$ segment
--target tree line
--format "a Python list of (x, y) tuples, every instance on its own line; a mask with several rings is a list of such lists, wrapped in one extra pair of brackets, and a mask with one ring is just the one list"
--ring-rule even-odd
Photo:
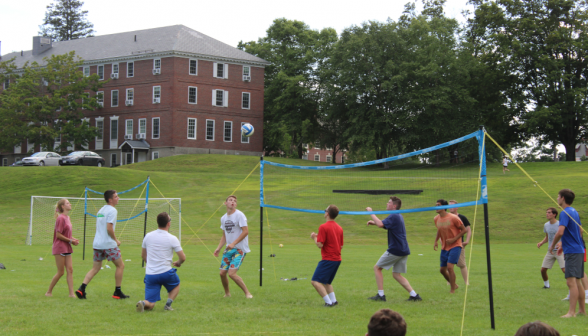
[(333, 159), (341, 149), (361, 158), (381, 158), (428, 147), (471, 133), (483, 125), (492, 136), (504, 146), (515, 146), (533, 138), (541, 143), (562, 144), (566, 147), (566, 161), (575, 160), (575, 145), (585, 137), (588, 120), (586, 82), (588, 68), (587, 1), (556, 0), (470, 0), (475, 10), (466, 14), (468, 19), (464, 24), (446, 16), (443, 9), (446, 0), (424, 0), (422, 9), (419, 13), (414, 2), (406, 4), (400, 19), (383, 22), (371, 21), (345, 28), (339, 36), (333, 28), (314, 30), (299, 20), (276, 19), (267, 31), (267, 35), (255, 41), (240, 42), (238, 48), (270, 61), (265, 73), (264, 149), (266, 153), (282, 153), (291, 157), (302, 157), (305, 150), (303, 144), (319, 143), (321, 147), (333, 148)]

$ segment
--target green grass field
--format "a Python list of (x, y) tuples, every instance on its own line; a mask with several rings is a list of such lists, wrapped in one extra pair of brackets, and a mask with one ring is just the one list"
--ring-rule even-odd
[[(214, 214), (226, 196), (235, 190), (260, 160), (255, 157), (208, 155), (183, 155), (113, 169), (85, 167), (0, 168), (1, 179), (0, 212), (3, 216), (0, 244), (0, 261), (8, 268), (0, 271), (0, 334), (76, 334), (101, 335), (162, 334), (263, 335), (267, 334), (304, 335), (364, 335), (370, 315), (384, 307), (399, 311), (407, 321), (410, 335), (458, 335), (461, 327), (465, 288), (458, 274), (459, 293), (450, 296), (446, 283), (438, 272), (438, 254), (432, 247), (435, 232), (432, 212), (405, 215), (411, 254), (407, 279), (424, 300), (418, 303), (404, 302), (408, 295), (387, 273), (385, 277), (386, 303), (368, 302), (367, 297), (376, 293), (372, 267), (386, 248), (386, 232), (364, 226), (368, 216), (341, 216), (338, 221), (344, 229), (346, 244), (343, 250), (343, 262), (334, 284), (340, 306), (330, 309), (322, 308), (322, 301), (310, 284), (310, 278), (321, 255), (308, 236), (324, 221), (320, 215), (268, 209), (264, 232), (264, 286), (259, 288), (259, 173), (255, 170), (235, 193), (239, 198), (239, 207), (249, 218), (251, 251), (240, 272), (255, 298), (248, 301), (232, 283), (233, 297), (225, 300), (218, 276), (218, 261), (210, 253), (216, 246), (220, 237), (219, 222), (223, 209)], [(68, 299), (65, 277), (57, 284), (52, 299), (43, 296), (56, 269), (49, 245), (25, 246), (31, 195), (79, 197), (86, 186), (96, 190), (111, 188), (124, 190), (144, 180), (148, 174), (165, 197), (182, 197), (182, 239), (188, 260), (179, 271), (183, 286), (171, 312), (164, 312), (160, 302), (153, 313), (137, 314), (134, 310), (135, 302), (143, 297), (143, 271), (140, 261), (140, 245), (121, 246), (126, 265), (123, 289), (132, 299), (123, 301), (112, 300), (114, 269), (103, 269), (88, 287), (89, 300)], [(482, 212), (477, 213), (470, 281), (464, 324), (464, 335), (513, 335), (520, 325), (530, 321), (542, 320), (556, 327), (562, 335), (584, 335), (588, 333), (587, 317), (561, 320), (568, 303), (560, 300), (568, 293), (560, 270), (550, 270), (552, 290), (543, 290), (539, 271), (545, 248), (538, 250), (535, 245), (543, 236), (544, 210), (553, 203), (514, 166), (509, 174), (503, 176), (500, 165), (488, 166), (490, 224), (496, 320), (496, 331), (490, 329)], [(587, 211), (588, 183), (585, 163), (531, 163), (522, 166), (554, 197), (561, 188), (571, 187), (577, 195), (574, 205), (582, 217)], [(74, 249), (74, 283), (77, 288), (91, 265), (90, 259), (82, 260), (81, 246)], [(314, 162), (283, 159), (271, 159), (282, 163), (314, 165)], [(474, 208), (466, 208), (460, 211), (474, 222)], [(382, 197), (381, 204), (367, 204), (376, 210), (383, 209), (388, 197)], [(280, 281), (290, 277), (307, 278), (296, 281)], [(150, 197), (161, 197), (154, 187)], [(270, 253), (275, 253), (277, 258), (268, 258)], [(321, 204), (330, 200), (317, 199)]]

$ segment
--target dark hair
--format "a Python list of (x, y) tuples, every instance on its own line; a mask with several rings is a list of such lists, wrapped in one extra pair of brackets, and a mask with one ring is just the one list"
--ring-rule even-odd
[(229, 198), (235, 198), (233, 199), (237, 200), (237, 197), (235, 195), (231, 195), (227, 197), (225, 201), (225, 202), (228, 201)]
[(117, 193), (116, 190), (108, 190), (104, 192), (104, 198), (106, 202), (107, 203), (115, 196), (113, 195)]
[(573, 191), (569, 189), (561, 189), (558, 194), (563, 198), (564, 198), (566, 204), (571, 205), (572, 205), (573, 202), (575, 198), (575, 195)]
[(401, 199), (395, 196), (391, 196), (390, 199), (396, 206), (396, 210), (399, 210), (401, 207), (402, 202)]
[(165, 228), (167, 225), (171, 220), (171, 219), (167, 212), (163, 212), (159, 214), (158, 213), (157, 219), (158, 227), (161, 228)]
[(534, 321), (536, 322), (531, 322), (524, 325), (519, 328), (515, 335), (516, 336), (560, 336), (560, 333), (556, 329), (549, 325), (543, 322), (539, 321)]
[(337, 206), (333, 205), (329, 205), (327, 209), (328, 214), (330, 219), (334, 219), (333, 220), (338, 216), (339, 212), (339, 210)]
[(556, 208), (552, 207), (551, 207), (546, 210), (550, 210), (552, 213), (553, 214), (555, 215), (555, 218), (557, 218), (558, 212)]
[(400, 313), (387, 309), (381, 309), (372, 316), (368, 325), (368, 336), (402, 336), (406, 335), (407, 327), (406, 322)]
[(439, 199), (438, 201), (437, 199), (437, 203), (439, 203), (443, 206), (444, 205), (448, 205), (448, 202), (447, 201), (443, 199)]

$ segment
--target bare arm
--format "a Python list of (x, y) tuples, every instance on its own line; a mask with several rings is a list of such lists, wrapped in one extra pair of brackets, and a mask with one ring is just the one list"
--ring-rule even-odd
[(185, 262), (186, 258), (185, 253), (184, 255), (183, 249), (182, 251), (176, 252), (178, 256), (179, 260), (173, 263), (174, 266), (177, 267), (181, 267), (181, 265)]
[(227, 246), (227, 249), (230, 250), (232, 249), (248, 235), (248, 227), (246, 226), (242, 227), (241, 226), (242, 232), (237, 239)]
[(548, 235), (546, 232), (545, 237), (545, 238), (537, 244), (538, 249), (539, 248), (544, 244), (547, 242), (548, 242)]
[[(384, 226), (383, 222), (376, 216), (373, 214), (369, 216), (373, 219), (367, 222), (368, 227), (370, 225), (375, 225), (380, 228), (383, 228)], [(372, 208), (367, 206), (366, 211), (372, 211)]]
[(217, 248), (214, 252), (214, 256), (217, 257), (218, 257), (219, 253), (221, 249), (226, 243), (225, 231), (224, 233), (224, 230), (220, 240), (219, 244)]
[(439, 230), (438, 229), (434, 244), (434, 250), (436, 251), (438, 246), (438, 242), (440, 238)]
[(457, 227), (460, 229), (460, 233), (454, 237), (446, 240), (447, 245), (448, 244), (452, 244), (463, 236), (467, 231), (464, 226), (462, 223), (460, 227)]
[(463, 247), (467, 246), (469, 244), (472, 232), (470, 226), (467, 226), (465, 227), (467, 232), (466, 236), (466, 240), (462, 243)]
[(113, 223), (107, 223), (107, 232), (110, 237), (117, 243), (117, 246), (120, 246), (121, 242), (116, 238), (114, 230), (114, 226)]
[(78, 245), (79, 243), (80, 242), (76, 239), (72, 237), (71, 239), (66, 237), (61, 233), (57, 231), (56, 230), (56, 235), (59, 240), (75, 245)]
[(323, 243), (317, 241), (317, 239), (318, 235), (316, 233), (312, 232), (311, 235), (311, 239), (313, 239), (315, 243), (318, 248), (322, 248), (323, 247)]
[(549, 248), (549, 253), (553, 253), (552, 251), (563, 235), (565, 230), (565, 226), (559, 226), (558, 231), (555, 236), (551, 245)]
[(141, 258), (142, 256), (142, 258), (145, 262), (146, 264), (147, 260), (147, 252), (146, 248), (142, 248)]

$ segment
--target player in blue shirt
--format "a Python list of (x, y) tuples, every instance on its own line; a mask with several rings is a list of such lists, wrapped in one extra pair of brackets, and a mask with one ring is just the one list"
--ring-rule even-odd
[(565, 318), (576, 316), (576, 301), (579, 306), (578, 314), (585, 315), (585, 294), (581, 278), (584, 278), (584, 257), (585, 249), (582, 237), (582, 231), (580, 219), (578, 212), (571, 206), (574, 200), (575, 196), (574, 192), (569, 189), (561, 189), (558, 194), (557, 201), (563, 211), (560, 214), (559, 228), (549, 249), (551, 254), (561, 237), (565, 263), (565, 278), (570, 291), (569, 302), (569, 309), (568, 314), (561, 316)]
[[(388, 234), (388, 250), (383, 254), (374, 267), (375, 274), (378, 290), (378, 294), (368, 299), (376, 301), (387, 301), (384, 294), (382, 269), (393, 269), (393, 277), (406, 290), (411, 294), (407, 301), (422, 301), (421, 297), (416, 293), (410, 285), (407, 279), (400, 274), (407, 272), (407, 259), (410, 251), (406, 237), (406, 233), (404, 221), (401, 214), (390, 214), (387, 218), (382, 221), (376, 215), (371, 215), (372, 220), (367, 221), (367, 225), (374, 225), (380, 228), (386, 229)], [(401, 206), (401, 200), (397, 197), (391, 196), (386, 206), (386, 210), (399, 210)], [(367, 207), (365, 211), (372, 211), (372, 208)]]

